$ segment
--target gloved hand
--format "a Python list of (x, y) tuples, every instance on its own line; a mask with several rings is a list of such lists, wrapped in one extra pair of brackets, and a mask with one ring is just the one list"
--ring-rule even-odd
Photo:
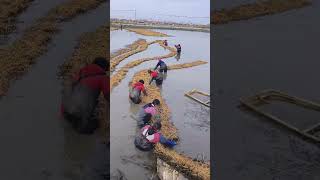
[(166, 146), (172, 148), (176, 145), (178, 144), (174, 141), (172, 140), (167, 140), (165, 144)]
[(159, 121), (160, 122), (161, 121), (161, 117), (160, 114), (158, 114), (154, 115), (154, 117), (155, 121)]

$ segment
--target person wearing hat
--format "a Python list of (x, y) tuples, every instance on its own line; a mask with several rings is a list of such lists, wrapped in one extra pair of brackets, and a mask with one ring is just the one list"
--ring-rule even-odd
[(155, 145), (155, 144), (160, 143), (168, 147), (174, 147), (176, 144), (176, 142), (172, 140), (170, 140), (166, 138), (159, 132), (162, 126), (160, 122), (156, 122), (151, 126), (152, 125), (147, 125), (142, 128), (136, 137), (134, 143), (137, 148), (143, 151), (149, 151), (153, 149)]
[(132, 87), (131, 89), (130, 87), (129, 97), (133, 103), (138, 104), (141, 102), (141, 93), (142, 91), (144, 95), (147, 96), (147, 93), (144, 86), (144, 82), (143, 80), (139, 80), (139, 81), (133, 84)]
[(98, 99), (101, 92), (103, 93), (104, 97), (109, 103), (110, 81), (109, 77), (106, 75), (106, 71), (109, 71), (109, 63), (106, 59), (102, 57), (97, 57), (93, 63), (86, 66), (80, 69), (78, 73), (75, 74), (73, 78), (71, 87), (69, 89), (65, 88), (63, 95), (61, 110), (63, 117), (71, 123), (74, 129), (80, 133), (89, 134), (93, 133), (98, 126), (98, 122), (96, 117), (94, 117), (96, 107), (98, 103)]

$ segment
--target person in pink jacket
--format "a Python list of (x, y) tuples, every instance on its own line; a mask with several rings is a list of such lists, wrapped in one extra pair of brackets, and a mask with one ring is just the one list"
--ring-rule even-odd
[(172, 147), (176, 145), (176, 142), (172, 140), (170, 140), (166, 138), (159, 132), (161, 128), (161, 123), (159, 122), (157, 122), (152, 125), (147, 125), (142, 128), (136, 137), (134, 143), (137, 148), (143, 151), (149, 151), (153, 149), (155, 145), (155, 144), (160, 143), (168, 147)]
[(140, 110), (137, 115), (138, 127), (141, 128), (150, 122), (152, 117), (157, 114), (157, 108), (160, 104), (160, 101), (158, 99), (154, 99), (151, 103), (145, 104)]

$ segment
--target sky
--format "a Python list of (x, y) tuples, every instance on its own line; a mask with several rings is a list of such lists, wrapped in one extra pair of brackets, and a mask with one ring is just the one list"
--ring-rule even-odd
[[(210, 24), (210, 0), (110, 0), (110, 7), (111, 11), (110, 14), (111, 18), (116, 18), (135, 19), (135, 13), (132, 11), (118, 11), (121, 10), (136, 10), (136, 19), (143, 19), (164, 21), (168, 21), (188, 23), (205, 24)], [(208, 17), (206, 18), (195, 18), (173, 17), (169, 17), (164, 15), (186, 16), (191, 17)]]

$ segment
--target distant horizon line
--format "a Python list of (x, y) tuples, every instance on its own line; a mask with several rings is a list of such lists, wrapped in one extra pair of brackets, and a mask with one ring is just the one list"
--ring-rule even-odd
[(122, 20), (137, 21), (142, 21), (153, 22), (168, 23), (184, 24), (188, 25), (186, 24), (199, 25), (210, 25), (210, 19), (208, 23), (193, 23), (195, 22), (189, 23), (184, 22), (170, 21), (158, 20), (154, 20), (139, 18), (135, 19), (127, 18), (110, 18), (111, 22), (113, 20)]

